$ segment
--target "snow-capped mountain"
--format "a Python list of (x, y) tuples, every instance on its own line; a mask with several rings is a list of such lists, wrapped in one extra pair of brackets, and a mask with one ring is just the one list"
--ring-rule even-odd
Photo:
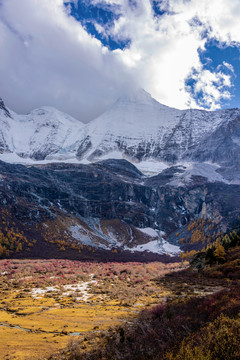
[(50, 107), (43, 107), (34, 110), (30, 113), (26, 115), (19, 115), (12, 111), (6, 108), (2, 100), (0, 100), (0, 119), (1, 123), (0, 130), (0, 148), (1, 152), (13, 153), (23, 158), (31, 158), (37, 160), (41, 160), (54, 153), (61, 153), (63, 149), (70, 149), (79, 138), (79, 134), (83, 124), (79, 121), (66, 114), (61, 112), (54, 108)]
[(5, 107), (2, 100), (0, 107), (0, 149), (5, 155), (0, 156), (0, 159), (8, 161), (12, 155), (17, 156), (19, 162), (24, 159), (52, 161), (85, 162), (94, 162), (110, 158), (124, 158), (138, 165), (139, 169), (146, 172), (151, 172), (153, 167), (159, 172), (170, 165), (200, 162), (208, 162), (216, 164), (225, 168), (232, 167), (231, 173), (236, 174), (227, 178), (231, 181), (239, 175), (240, 133), (240, 109), (228, 109), (213, 112), (193, 109), (181, 110), (168, 107), (159, 103), (143, 90), (138, 90), (119, 99), (100, 116), (89, 123), (85, 124), (53, 108), (45, 107), (33, 111), (27, 115), (18, 115)]
[(174, 163), (184, 158), (187, 151), (201, 142), (207, 136), (217, 129), (220, 124), (236, 117), (240, 112), (238, 109), (213, 112), (198, 110), (179, 110), (165, 106), (159, 103), (143, 90), (128, 96), (121, 98), (101, 116), (91, 122), (82, 129), (82, 139), (77, 154), (80, 159), (84, 157), (90, 160), (97, 159), (107, 154), (115, 156), (118, 151), (119, 155), (134, 160), (140, 161), (152, 158), (164, 161), (168, 163)]
[(119, 99), (102, 115), (88, 124), (83, 130), (83, 134), (77, 154), (80, 157), (86, 157), (91, 160), (112, 152), (119, 152), (119, 156), (128, 156), (134, 159), (139, 160), (150, 156), (154, 156), (154, 151), (156, 144), (160, 143), (164, 144), (166, 135), (169, 136), (176, 125), (179, 121), (181, 110), (173, 109), (159, 103), (143, 90)]
[[(53, 108), (43, 107), (25, 115), (19, 115), (9, 109), (0, 100), (0, 161), (0, 181), (1, 204), (0, 213), (10, 223), (17, 224), (30, 240), (35, 237), (40, 240), (34, 251), (37, 257), (45, 245), (45, 239), (51, 238), (56, 240), (69, 238), (71, 246), (73, 241), (103, 251), (116, 248), (129, 253), (147, 250), (160, 254), (178, 251), (179, 241), (185, 239), (181, 246), (189, 246), (188, 241), (192, 235), (188, 228), (189, 223), (199, 218), (213, 222), (214, 232), (225, 231), (240, 214), (240, 109), (231, 109), (212, 112), (200, 110), (177, 110), (160, 104), (145, 91), (141, 90), (120, 98), (103, 114), (86, 125)], [(10, 162), (36, 165), (28, 167)]]

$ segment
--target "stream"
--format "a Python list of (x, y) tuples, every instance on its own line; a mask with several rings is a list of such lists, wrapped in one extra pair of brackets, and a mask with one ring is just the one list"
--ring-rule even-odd
[(60, 335), (73, 336), (77, 336), (81, 335), (81, 332), (76, 332), (65, 334), (62, 332), (53, 332), (49, 331), (49, 332), (42, 330), (35, 330), (24, 328), (18, 325), (13, 325), (6, 323), (0, 323), (0, 327), (14, 328), (20, 330), (22, 330), (29, 333), (30, 332), (35, 332), (46, 333)]

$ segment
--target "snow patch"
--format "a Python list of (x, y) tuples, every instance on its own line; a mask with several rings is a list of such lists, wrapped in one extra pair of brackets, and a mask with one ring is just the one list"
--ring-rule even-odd
[(167, 253), (171, 255), (171, 254), (174, 255), (179, 254), (181, 251), (179, 246), (171, 244), (165, 240), (163, 240), (161, 244), (161, 247), (165, 253)]
[(96, 158), (95, 157), (94, 162), (103, 161), (101, 160), (115, 159), (119, 159), (121, 160), (126, 158), (123, 154), (122, 152), (115, 150), (116, 151), (111, 151), (103, 155), (98, 158)]
[(157, 237), (157, 239), (159, 235), (158, 235), (157, 231), (151, 228), (137, 228), (138, 230), (152, 237)]
[(160, 254), (169, 254), (170, 256), (174, 256), (179, 254), (180, 252), (181, 251), (179, 246), (173, 245), (166, 241), (167, 240), (163, 240), (157, 239), (159, 240), (154, 240), (147, 243), (146, 244), (138, 245), (133, 248), (129, 248), (125, 247), (125, 250), (128, 250), (132, 252), (139, 251), (139, 252), (143, 252), (145, 251)]
[(64, 156), (62, 155), (51, 155), (47, 156), (44, 160), (36, 160), (29, 157), (21, 157), (15, 153), (3, 153), (1, 154), (0, 155), (0, 160), (9, 163), (13, 164), (30, 165), (44, 165), (54, 163), (60, 163), (81, 164), (88, 164), (92, 163), (90, 162), (86, 159), (84, 159), (80, 161), (74, 156), (76, 155), (69, 155), (69, 154)]
[[(124, 246), (117, 240), (114, 233), (108, 232), (108, 236), (102, 233), (97, 233), (96, 224), (95, 225), (96, 234), (91, 234), (91, 231), (87, 232), (85, 229), (78, 225), (70, 226), (70, 231), (72, 232), (72, 236), (83, 245), (87, 245), (98, 248), (102, 248), (106, 250), (110, 250), (114, 248), (121, 248), (121, 249), (133, 252), (137, 251), (141, 252), (146, 251), (155, 253), (160, 254), (169, 254), (171, 257), (179, 253), (180, 253), (180, 247), (171, 244), (162, 238), (166, 234), (162, 231), (159, 231), (152, 228), (135, 228), (145, 234), (149, 237), (154, 239), (144, 244), (140, 244), (134, 247)], [(94, 239), (94, 235), (98, 235), (102, 239), (102, 243), (99, 241), (96, 243), (91, 239), (92, 235)], [(131, 244), (131, 239), (128, 243)]]
[(166, 241), (163, 237), (166, 234), (162, 231), (159, 231), (152, 228), (138, 228), (138, 230), (146, 234), (154, 239), (144, 244), (140, 244), (132, 248), (125, 246), (124, 249), (132, 252), (139, 251), (141, 252), (146, 251), (159, 254), (169, 254), (170, 256), (174, 256), (180, 253), (180, 251), (181, 251), (179, 246), (173, 245)]
[(93, 247), (97, 247), (97, 245), (93, 242), (91, 240), (91, 233), (87, 231), (82, 227), (79, 225), (72, 225), (74, 226), (70, 226), (69, 229), (71, 232), (73, 237), (82, 244), (85, 245), (91, 246)]
[(166, 163), (152, 159), (147, 159), (149, 160), (145, 160), (138, 163), (133, 163), (144, 175), (148, 176), (152, 176), (156, 175), (160, 173), (165, 169), (169, 167)]
[(179, 164), (179, 166), (183, 166), (187, 169), (183, 173), (179, 173), (175, 174), (175, 179), (170, 182), (169, 184), (173, 186), (184, 186), (186, 182), (187, 183), (191, 182), (192, 180), (192, 176), (201, 176), (207, 178), (209, 182), (220, 182), (229, 183), (223, 176), (216, 171), (219, 167), (220, 166), (216, 164), (212, 164), (205, 162), (207, 163), (185, 163)]

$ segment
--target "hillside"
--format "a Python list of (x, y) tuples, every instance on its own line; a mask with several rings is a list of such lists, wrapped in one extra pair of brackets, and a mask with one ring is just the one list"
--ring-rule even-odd
[[(220, 359), (237, 360), (240, 356), (240, 323), (239, 319), (240, 309), (240, 237), (239, 232), (234, 231), (219, 239), (204, 252), (197, 253), (192, 260), (190, 268), (154, 279), (158, 285), (174, 291), (174, 295), (165, 303), (161, 303), (157, 306), (143, 310), (136, 319), (130, 321), (125, 324), (108, 330), (99, 334), (89, 334), (90, 337), (80, 338), (70, 343), (66, 349), (50, 357), (49, 359), (75, 360), (86, 359), (90, 360), (105, 359), (122, 359), (126, 360), (135, 359), (145, 360), (149, 359), (160, 360), (182, 360), (186, 359), (209, 360)], [(200, 259), (205, 263), (200, 272), (196, 272), (197, 265)], [(212, 256), (210, 261), (210, 250), (212, 250)]]
[[(138, 253), (138, 259), (151, 253), (152, 261), (162, 254), (177, 255), (181, 250), (198, 249), (215, 240), (218, 234), (226, 230), (240, 213), (239, 204), (240, 186), (216, 182), (209, 182), (205, 177), (194, 177), (183, 186), (174, 187), (170, 184), (175, 168), (167, 178), (165, 173), (161, 173), (156, 177), (146, 177), (131, 164), (125, 160), (108, 160), (88, 165), (76, 164), (53, 164), (28, 167), (0, 162), (1, 180), (0, 184), (2, 220), (0, 226), (2, 241), (1, 256), (34, 257), (57, 256), (64, 256), (73, 259), (92, 259), (97, 258), (124, 259), (124, 255), (129, 259), (134, 259), (134, 253)], [(203, 239), (203, 227), (206, 233)]]

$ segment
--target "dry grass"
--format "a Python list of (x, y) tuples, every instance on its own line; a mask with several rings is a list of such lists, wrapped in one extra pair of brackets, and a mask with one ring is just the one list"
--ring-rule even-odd
[[(136, 317), (140, 310), (147, 305), (156, 304), (171, 296), (171, 290), (166, 290), (156, 282), (152, 280), (167, 273), (177, 270), (184, 265), (178, 263), (165, 265), (157, 262), (148, 264), (136, 263), (109, 263), (83, 262), (64, 260), (0, 260), (0, 326), (0, 359), (31, 359), (46, 358), (49, 354), (67, 346), (70, 340), (76, 337), (71, 333), (81, 333), (82, 337), (94, 332), (96, 335), (101, 331), (126, 322)], [(76, 290), (76, 286), (82, 286), (82, 290)], [(71, 285), (73, 290), (69, 291), (67, 285)], [(38, 292), (32, 292), (37, 288)]]

